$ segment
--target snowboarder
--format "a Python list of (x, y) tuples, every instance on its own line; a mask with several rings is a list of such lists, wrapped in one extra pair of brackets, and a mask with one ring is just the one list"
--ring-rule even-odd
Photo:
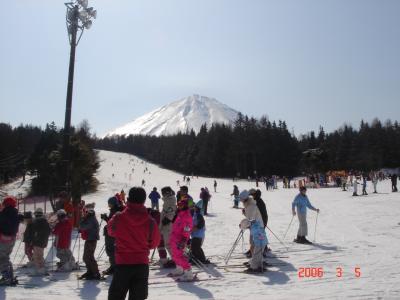
[(176, 265), (176, 267), (170, 275), (176, 276), (180, 276), (180, 280), (187, 281), (193, 280), (193, 275), (190, 263), (184, 253), (187, 244), (192, 230), (193, 224), (192, 217), (189, 210), (189, 199), (188, 195), (182, 195), (180, 199), (177, 204), (177, 210), (178, 208), (177, 216), (172, 226), (172, 229), (170, 237), (170, 245), (172, 253), (172, 257)]
[(114, 196), (115, 197), (110, 197), (108, 200), (109, 214), (102, 214), (100, 218), (108, 224), (104, 226), (103, 230), (103, 234), (105, 238), (105, 249), (106, 253), (109, 258), (110, 267), (101, 273), (104, 275), (108, 275), (113, 274), (115, 265), (115, 239), (108, 234), (108, 229), (107, 231), (109, 221), (117, 212), (122, 211), (122, 208), (118, 199)]
[(239, 194), (239, 190), (237, 186), (235, 184), (233, 187), (233, 191), (231, 195), (232, 196), (234, 196), (234, 204), (233, 208), (239, 208), (239, 199), (240, 201)]
[(116, 263), (112, 280), (108, 294), (108, 300), (115, 300), (124, 299), (129, 290), (129, 299), (146, 299), (148, 295), (149, 257), (150, 249), (154, 249), (159, 244), (160, 238), (160, 234), (157, 226), (152, 218), (150, 217), (144, 204), (146, 200), (146, 193), (144, 189), (140, 187), (134, 187), (129, 190), (127, 207), (124, 211), (116, 213), (108, 223), (107, 229), (109, 235), (115, 239), (115, 257)]
[(3, 208), (0, 212), (0, 270), (2, 277), (0, 280), (0, 285), (12, 285), (16, 283), (14, 278), (13, 267), (10, 258), (11, 253), (15, 244), (16, 236), (19, 227), (18, 210), (16, 209), (17, 201), (14, 197), (10, 196), (6, 196), (3, 200), (2, 204)]
[(99, 239), (99, 224), (95, 215), (95, 211), (93, 206), (89, 206), (87, 209), (86, 214), (83, 218), (80, 223), (80, 230), (82, 238), (85, 242), (84, 245), (84, 249), (83, 260), (86, 266), (87, 271), (78, 278), (80, 279), (93, 280), (97, 280), (102, 279), (98, 269), (98, 265), (94, 255), (97, 243)]
[(311, 242), (306, 239), (306, 237), (308, 234), (307, 219), (306, 221), (307, 213), (307, 208), (319, 212), (320, 210), (313, 207), (310, 202), (306, 194), (307, 189), (304, 186), (299, 189), (300, 193), (296, 196), (292, 203), (292, 213), (294, 217), (296, 214), (295, 208), (297, 208), (297, 213), (299, 221), (299, 227), (297, 237), (294, 241), (297, 243), (312, 244)]
[(202, 205), (204, 213), (204, 215), (208, 215), (207, 208), (208, 210), (208, 203), (210, 200), (211, 196), (206, 188), (201, 188), (200, 199), (203, 200)]
[(193, 222), (193, 226), (191, 234), (191, 254), (193, 258), (199, 261), (204, 264), (210, 263), (210, 261), (206, 259), (202, 246), (205, 236), (205, 222), (204, 218), (201, 213), (202, 207), (203, 202), (199, 201), (191, 210), (192, 218)]
[[(249, 228), (254, 224), (253, 229), (250, 230), (250, 250), (251, 254), (249, 262), (249, 268), (245, 271), (249, 273), (254, 273), (263, 272), (263, 255), (264, 249), (266, 245), (266, 239), (265, 230), (263, 227), (263, 220), (260, 212), (257, 206), (256, 202), (247, 190), (243, 190), (240, 194), (240, 200), (243, 204), (244, 208), (244, 214), (246, 218), (239, 225), (242, 230)], [(259, 244), (260, 235), (264, 231), (265, 241)], [(256, 233), (256, 236), (252, 235)]]
[(149, 195), (148, 197), (151, 201), (151, 209), (157, 209), (155, 210), (159, 211), (159, 200), (161, 197), (159, 193), (158, 194), (157, 189), (155, 186), (152, 191)]
[(32, 267), (33, 265), (33, 243), (32, 245), (33, 238), (32, 223), (33, 219), (32, 212), (28, 211), (24, 213), (24, 221), (26, 226), (23, 237), (24, 247), (24, 252), (28, 259), (27, 267)]
[[(176, 205), (176, 201), (174, 191), (168, 186), (161, 189), (163, 204), (160, 219), (161, 220), (159, 229), (163, 239), (166, 250), (170, 257), (172, 257), (172, 254), (170, 244), (170, 235), (172, 228), (172, 223), (174, 219), (177, 210)], [(162, 267), (175, 267), (175, 263), (171, 260), (167, 258), (161, 258), (160, 261)]]
[(57, 237), (55, 245), (56, 249), (56, 257), (60, 259), (60, 262), (57, 263), (57, 270), (64, 271), (68, 272), (77, 269), (77, 267), (74, 256), (70, 249), (71, 241), (72, 226), (68, 219), (66, 212), (61, 208), (57, 213), (58, 222), (53, 230), (53, 234)]

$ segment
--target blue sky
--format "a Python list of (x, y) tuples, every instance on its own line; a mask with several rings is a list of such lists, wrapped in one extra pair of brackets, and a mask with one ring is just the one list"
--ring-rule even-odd
[[(193, 94), (199, 94), (212, 97), (246, 114), (256, 116), (267, 115), (272, 120), (284, 119), (296, 135), (317, 129), (321, 125), (330, 132), (346, 122), (358, 126), (361, 119), (369, 121), (374, 118), (400, 120), (400, 1), (338, 0), (291, 1), (231, 0), (88, 0), (99, 13), (91, 29), (85, 32), (77, 49), (72, 117), (73, 125), (87, 118), (97, 135), (106, 132), (171, 101)], [(12, 124), (28, 123), (42, 126), (47, 122), (54, 121), (63, 127), (69, 55), (69, 47), (65, 25), (65, 10), (64, 1), (1, 0), (0, 17), (0, 121)]]

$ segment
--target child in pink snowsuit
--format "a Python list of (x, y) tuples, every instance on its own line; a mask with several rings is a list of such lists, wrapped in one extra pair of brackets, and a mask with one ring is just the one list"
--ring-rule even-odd
[(172, 226), (172, 229), (170, 237), (170, 245), (172, 254), (172, 258), (175, 263), (177, 267), (172, 274), (179, 275), (189, 273), (191, 273), (191, 266), (188, 259), (184, 254), (184, 250), (190, 237), (193, 225), (192, 224), (192, 217), (188, 205), (188, 197), (183, 196), (178, 202), (177, 206), (178, 210), (177, 216)]

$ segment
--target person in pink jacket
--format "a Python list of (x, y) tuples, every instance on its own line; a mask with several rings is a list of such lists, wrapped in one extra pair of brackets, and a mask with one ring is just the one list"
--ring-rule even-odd
[(170, 245), (172, 254), (172, 258), (176, 265), (176, 269), (170, 274), (173, 276), (177, 276), (181, 275), (180, 279), (185, 281), (189, 281), (193, 279), (193, 275), (190, 264), (188, 259), (189, 258), (185, 256), (184, 251), (191, 234), (192, 228), (193, 227), (191, 214), (190, 214), (188, 197), (182, 197), (177, 204), (177, 215), (172, 227), (170, 238)]

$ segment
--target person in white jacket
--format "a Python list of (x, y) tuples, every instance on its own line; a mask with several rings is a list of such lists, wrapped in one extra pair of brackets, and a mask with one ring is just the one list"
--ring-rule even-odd
[[(242, 203), (244, 207), (243, 212), (248, 222), (258, 222), (262, 227), (263, 223), (263, 220), (260, 212), (257, 206), (256, 202), (247, 190), (243, 190), (239, 196)], [(263, 247), (258, 247), (254, 245), (253, 237), (250, 233), (250, 246), (251, 258), (249, 262), (249, 267), (248, 272), (263, 272)], [(244, 224), (240, 224), (241, 229), (245, 229)]]
[[(176, 213), (177, 208), (176, 203), (176, 199), (174, 191), (169, 186), (161, 189), (163, 204), (161, 213), (160, 218), (160, 222), (159, 229), (164, 242), (165, 247), (170, 257), (172, 257), (171, 248), (170, 249), (169, 239), (172, 228), (172, 223)], [(174, 267), (174, 262), (170, 259), (164, 258), (159, 261), (163, 267)]]

